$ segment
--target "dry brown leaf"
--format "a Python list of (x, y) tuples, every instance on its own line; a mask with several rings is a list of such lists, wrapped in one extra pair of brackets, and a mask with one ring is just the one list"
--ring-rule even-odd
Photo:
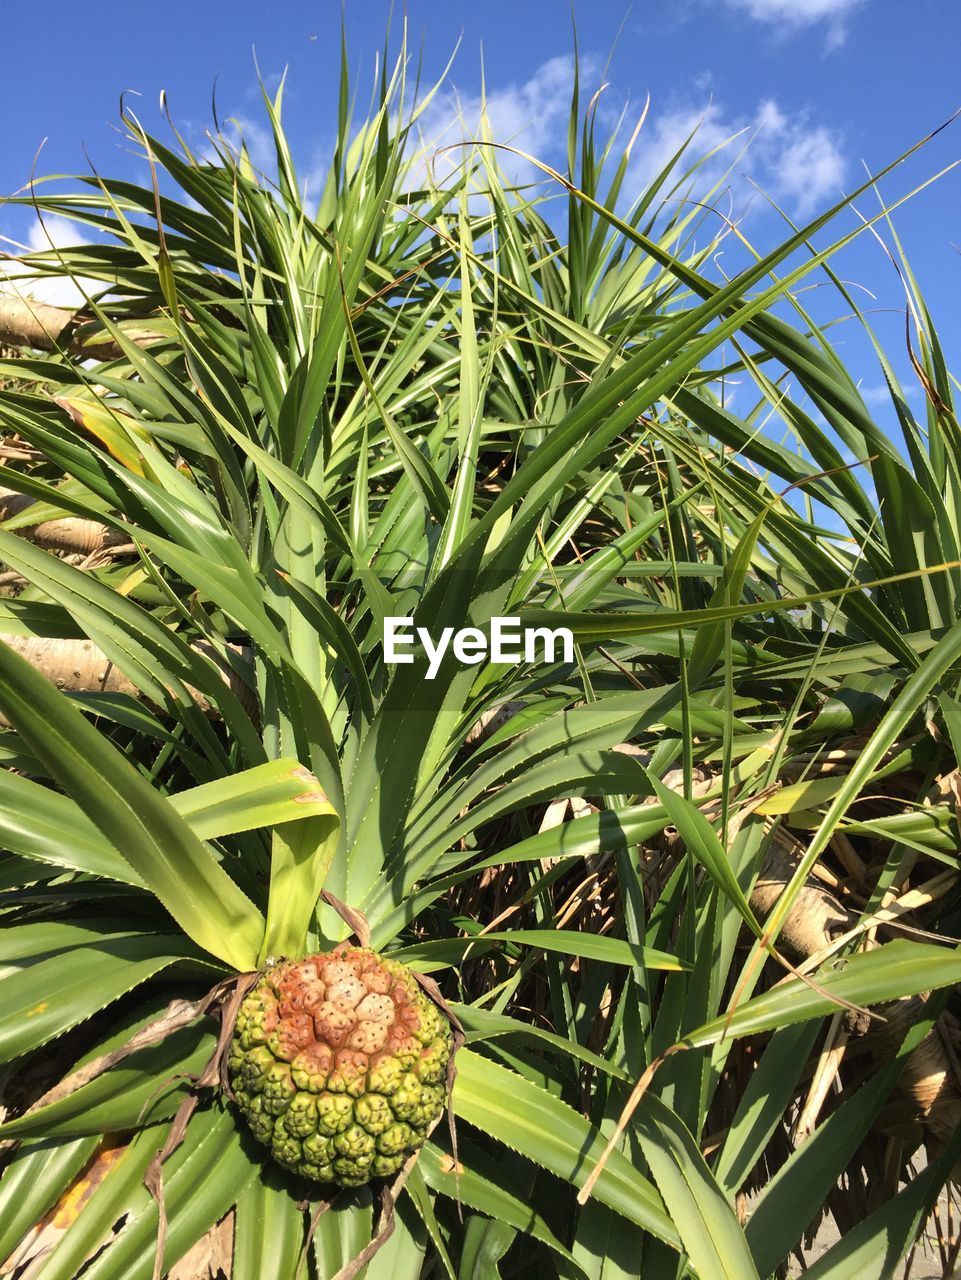
[(560, 826), (565, 822), (569, 802), (568, 798), (562, 798), (549, 803), (537, 831), (542, 834)]
[(516, 700), (510, 700), (492, 707), (485, 711), (472, 727), (465, 738), (465, 745), (471, 747), (478, 746), (522, 709), (527, 704)]
[(232, 1211), (204, 1234), (167, 1272), (167, 1280), (217, 1280), (231, 1275), (233, 1256), (234, 1220)]

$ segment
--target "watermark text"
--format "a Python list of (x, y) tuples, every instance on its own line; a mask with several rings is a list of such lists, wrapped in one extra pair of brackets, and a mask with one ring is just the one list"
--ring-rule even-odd
[(419, 642), (428, 660), (427, 681), (435, 678), (448, 651), (463, 665), (476, 665), (486, 660), (503, 664), (574, 662), (574, 638), (569, 628), (523, 627), (520, 617), (495, 617), (491, 619), (489, 633), (474, 627), (445, 627), (435, 638), (426, 628), (415, 626), (412, 617), (388, 616), (384, 618), (384, 658), (387, 665), (412, 664), (415, 660), (414, 648)]

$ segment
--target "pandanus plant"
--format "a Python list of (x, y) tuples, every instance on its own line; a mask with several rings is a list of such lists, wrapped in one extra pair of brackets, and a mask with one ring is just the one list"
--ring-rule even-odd
[[(35, 185), (30, 203), (95, 231), (90, 241), (31, 255), (32, 270), (102, 283), (75, 316), (0, 302), (0, 338), (34, 350), (0, 364), (0, 420), (8, 437), (0, 557), (17, 588), (0, 602), (2, 942), (0, 1050), (9, 1066), (0, 1199), (0, 1256), (19, 1277), (230, 1275), (234, 1277), (489, 1275), (505, 1255), (519, 1274), (759, 1277), (776, 1273), (844, 1172), (940, 1009), (921, 1002), (886, 1063), (783, 1160), (745, 1229), (737, 1198), (778, 1144), (820, 1029), (886, 1003), (948, 990), (961, 973), (957, 952), (929, 939), (860, 944), (893, 916), (884, 897), (907, 849), (957, 865), (955, 818), (944, 803), (879, 816), (852, 809), (881, 776), (938, 773), (952, 748), (918, 746), (918, 713), (933, 706), (953, 742), (960, 639), (945, 543), (923, 564), (870, 518), (864, 493), (769, 371), (776, 361), (856, 444), (882, 445), (849, 377), (808, 316), (794, 329), (770, 310), (856, 233), (774, 275), (843, 204), (720, 286), (709, 281), (702, 209), (663, 201), (667, 173), (631, 203), (629, 153), (601, 152), (574, 96), (568, 174), (543, 171), (568, 199), (568, 243), (539, 194), (506, 185), (488, 135), (438, 185), (412, 150), (421, 108), (408, 109), (403, 54), (357, 128), (344, 79), (337, 144), (318, 207), (307, 205), (281, 122), (282, 91), (264, 100), (277, 152), (274, 173), (258, 174), (241, 142), (217, 135), (202, 158), (124, 121), (152, 171), (149, 186), (92, 175), (62, 193)], [(428, 666), (384, 662), (384, 618), (409, 617), (433, 634), (506, 616), (572, 629), (576, 662)], [(799, 955), (798, 908), (843, 824), (846, 837), (892, 848), (848, 935)], [(829, 1253), (818, 1274), (835, 1279), (906, 1250), (959, 1152), (952, 1136), (927, 1169)], [(811, 456), (790, 454), (720, 403), (713, 387), (736, 369), (798, 427)], [(860, 542), (851, 553), (777, 491), (783, 480), (842, 513)], [(850, 728), (831, 698), (866, 732), (856, 761), (841, 776), (807, 776)], [(769, 859), (796, 817), (817, 828), (777, 880)], [(849, 672), (889, 669), (884, 695), (864, 703)], [(875, 478), (908, 493), (907, 466), (887, 447)], [(103, 530), (93, 553), (68, 552), (75, 521)], [(712, 1140), (706, 1125), (767, 1044)], [(944, 494), (953, 471), (944, 445), (927, 486)]]

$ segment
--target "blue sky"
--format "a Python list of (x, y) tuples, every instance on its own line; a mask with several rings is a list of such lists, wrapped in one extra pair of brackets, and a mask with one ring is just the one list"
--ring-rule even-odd
[[(626, 101), (638, 112), (650, 92), (652, 109), (638, 143), (635, 180), (639, 182), (697, 120), (703, 119), (701, 141), (711, 146), (745, 125), (760, 132), (738, 169), (763, 185), (795, 216), (806, 217), (858, 183), (862, 162), (877, 168), (943, 121), (961, 104), (961, 6), (951, 0), (642, 0), (630, 7), (604, 0), (576, 4), (578, 39), (591, 89), (604, 74), (611, 113)], [(121, 90), (133, 89), (144, 95), (136, 108), (148, 129), (159, 129), (158, 93), (165, 88), (178, 124), (197, 141), (209, 123), (214, 80), (220, 114), (242, 118), (254, 138), (260, 114), (252, 48), (268, 81), (289, 67), (287, 119), (295, 149), (307, 172), (325, 155), (336, 112), (340, 6), (332, 3), (209, 3), (171, 0), (162, 7), (92, 0), (80, 10), (65, 4), (44, 6), (43, 41), (37, 39), (37, 13), (18, 7), (3, 18), (8, 52), (0, 98), (5, 106), (5, 144), (0, 155), (0, 192), (10, 192), (28, 178), (38, 146), (46, 139), (37, 172), (82, 171), (86, 151), (101, 172), (137, 174), (114, 129)], [(439, 129), (454, 116), (454, 92), (468, 117), (479, 92), (482, 58), (494, 127), (529, 150), (559, 160), (565, 137), (571, 30), (567, 1), (488, 0), (485, 4), (407, 2), (411, 45), (423, 44), (425, 79), (438, 76), (458, 39), (462, 42), (444, 95), (431, 116)], [(961, 168), (931, 187), (898, 214), (898, 228), (936, 317), (961, 354), (957, 309), (961, 280)], [(843, 275), (872, 290), (886, 340), (903, 372), (903, 294), (881, 248), (864, 237), (842, 260)], [(349, 57), (367, 84), (390, 6), (381, 0), (347, 0)], [(961, 156), (961, 120), (888, 181), (888, 195), (902, 191)], [(755, 243), (771, 246), (779, 236), (778, 220), (757, 201), (743, 224)], [(24, 242), (37, 235), (25, 213), (0, 206), (0, 232)], [(869, 391), (878, 377), (852, 325), (836, 336), (850, 344)], [(742, 209), (749, 185), (738, 177), (734, 197)]]

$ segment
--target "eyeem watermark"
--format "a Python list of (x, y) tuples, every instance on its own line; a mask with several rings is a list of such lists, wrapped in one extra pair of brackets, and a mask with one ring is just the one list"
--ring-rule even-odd
[(489, 635), (479, 628), (467, 627), (459, 629), (445, 627), (436, 639), (424, 627), (415, 627), (412, 617), (388, 616), (384, 620), (384, 657), (387, 664), (411, 664), (415, 661), (414, 646), (419, 641), (428, 659), (427, 680), (434, 680), (449, 648), (457, 660), (464, 665), (477, 665), (487, 659), (495, 663), (512, 664), (561, 661), (574, 663), (574, 641), (572, 632), (568, 628), (522, 627), (521, 619), (516, 617), (495, 617), (491, 619)]

